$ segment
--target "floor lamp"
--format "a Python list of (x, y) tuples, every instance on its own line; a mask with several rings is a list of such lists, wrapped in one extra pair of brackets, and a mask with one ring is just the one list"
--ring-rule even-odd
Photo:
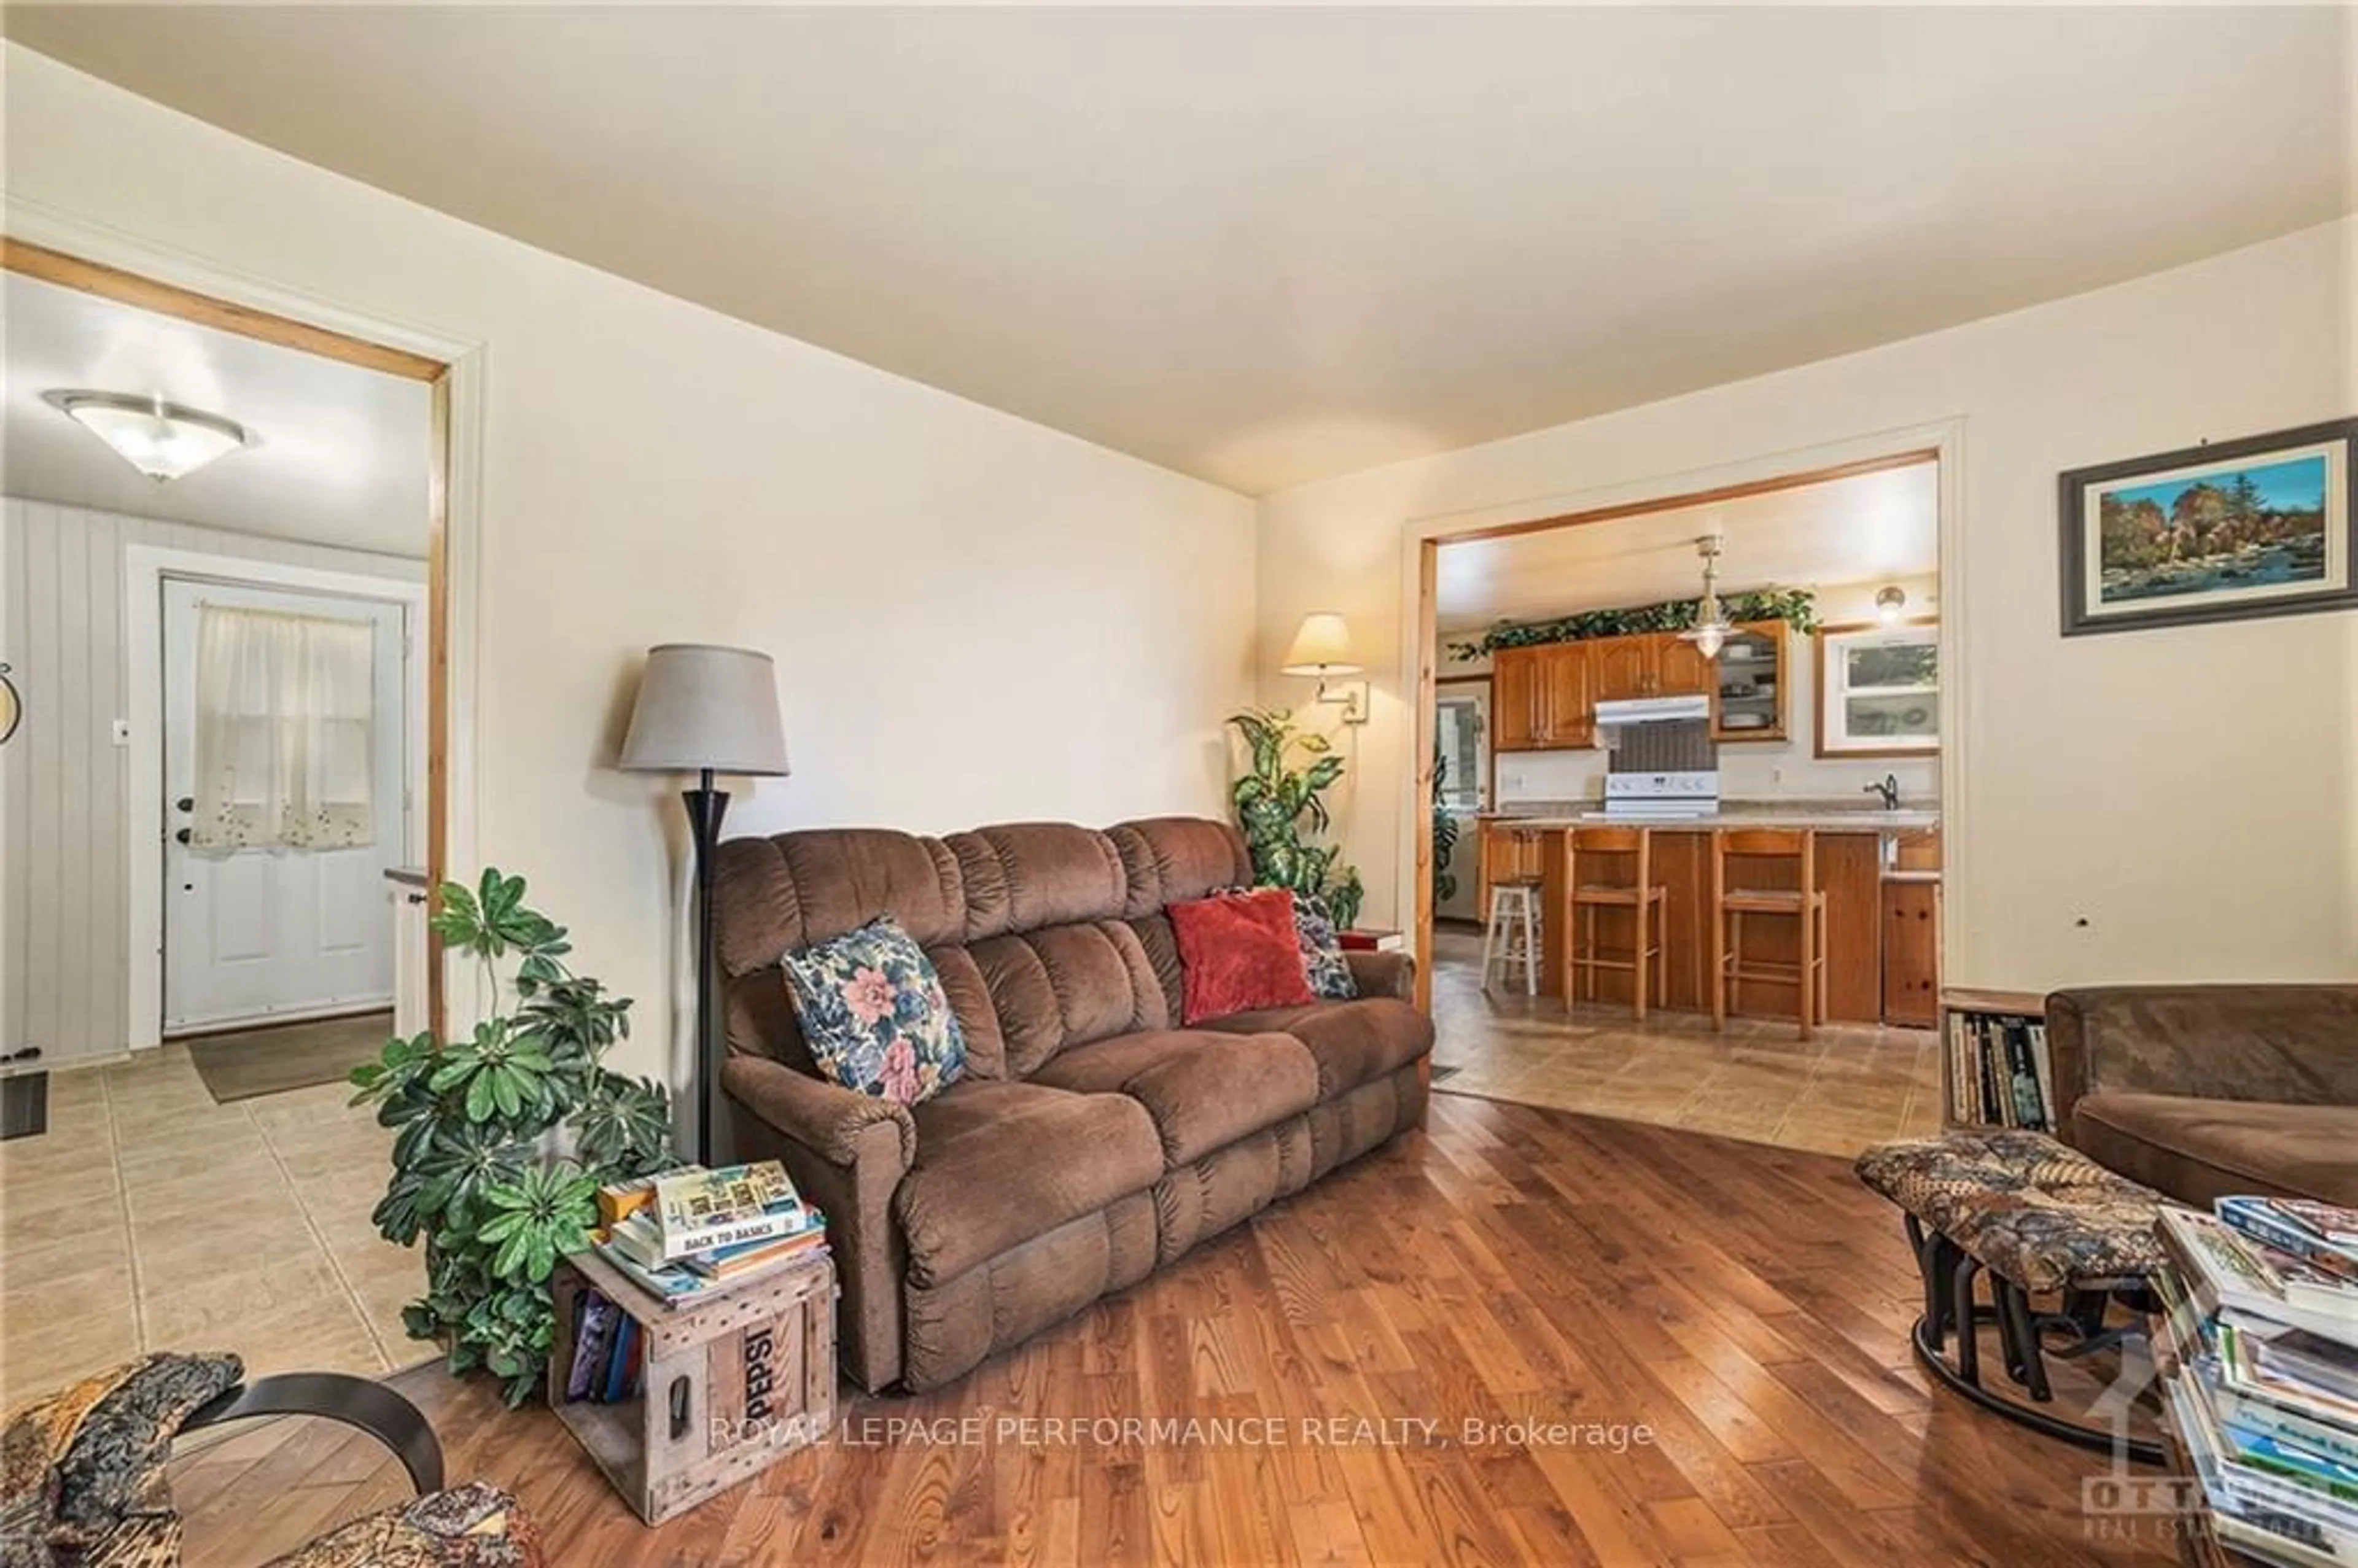
[(712, 861), (730, 795), (714, 788), (715, 774), (784, 775), (789, 772), (772, 657), (757, 651), (678, 643), (651, 647), (619, 762), (624, 771), (695, 773), (699, 783), (684, 793), (694, 847), (697, 973), (695, 1029), (698, 1159), (709, 1164), (715, 1151), (712, 1122), (722, 1049), (713, 1000)]

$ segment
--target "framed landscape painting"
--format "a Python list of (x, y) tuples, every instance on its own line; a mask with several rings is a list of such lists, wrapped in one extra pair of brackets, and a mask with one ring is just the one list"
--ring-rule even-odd
[(2061, 477), (2063, 635), (2358, 607), (2352, 569), (2358, 541), (2351, 511), (2350, 481), (2358, 458), (2358, 420), (2345, 420), (2064, 472)]

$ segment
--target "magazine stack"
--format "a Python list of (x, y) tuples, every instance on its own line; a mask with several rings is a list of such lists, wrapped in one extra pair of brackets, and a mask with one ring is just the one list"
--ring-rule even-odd
[(2178, 1368), (2164, 1385), (2170, 1421), (2202, 1489), (2220, 1544), (2262, 1563), (2304, 1568), (2358, 1563), (2358, 1211), (2298, 1200), (2247, 1196), (2220, 1198), (2212, 1214), (2168, 1208), (2161, 1217), (2160, 1236), (2181, 1273), (2158, 1277), (2167, 1309), (2165, 1360)]

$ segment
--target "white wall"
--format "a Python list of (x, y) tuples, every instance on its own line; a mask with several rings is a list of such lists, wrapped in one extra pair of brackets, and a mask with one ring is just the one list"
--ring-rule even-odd
[(1484, 446), (1297, 488), (1264, 499), (1260, 512), (1260, 643), (1267, 670), (1299, 616), (1312, 607), (1346, 612), (1378, 687), (1356, 755), (1368, 772), (1346, 824), (1347, 846), (1370, 884), (1369, 921), (1394, 919), (1412, 719), (1401, 693), (1404, 535), (1417, 521), (1481, 511), (1487, 522), (1555, 514), (1607, 494), (1677, 493), (1696, 472), (1841, 446), (1877, 433), (1963, 421), (1962, 503), (1942, 579), (1967, 683), (1944, 801), (1959, 856), (1949, 875), (1948, 975), (1954, 983), (2038, 987), (2082, 980), (2358, 976), (2358, 614), (2320, 614), (2071, 639), (2059, 636), (2056, 475), (2062, 470), (2358, 413), (2358, 220), (2346, 220), (2174, 271), (1920, 339)]
[(752, 644), (777, 656), (794, 777), (739, 785), (732, 830), (863, 822), (938, 831), (1016, 816), (1106, 822), (1138, 814), (1223, 809), (1228, 762), (1220, 720), (1252, 695), (1253, 508), (1245, 499), (539, 252), (278, 155), (7, 45), (5, 193), (339, 305), (486, 344), (476, 823), (482, 857), (530, 878), (535, 902), (573, 929), (579, 964), (640, 1001), (622, 1067), (655, 1072), (668, 1057), (673, 891), (682, 831), (675, 782), (611, 771), (643, 648), (668, 639)]
[(24, 724), (0, 752), (0, 1050), (38, 1044), (50, 1062), (119, 1054), (125, 1046), (126, 753), (114, 740), (114, 722), (129, 715), (124, 620), (125, 551), (137, 545), (422, 583), (424, 561), (304, 545), (179, 524), (9, 498), (0, 503), (0, 661), (8, 664), (24, 705)]

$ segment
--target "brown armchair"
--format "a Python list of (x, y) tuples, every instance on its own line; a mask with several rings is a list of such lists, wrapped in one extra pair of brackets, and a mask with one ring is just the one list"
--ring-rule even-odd
[(2254, 984), (2094, 988), (2058, 991), (2047, 1000), (2058, 1135), (2108, 1167), (2188, 1203), (2206, 1206), (2216, 1196), (2242, 1193), (2311, 1197), (2358, 1207), (2358, 984)]

